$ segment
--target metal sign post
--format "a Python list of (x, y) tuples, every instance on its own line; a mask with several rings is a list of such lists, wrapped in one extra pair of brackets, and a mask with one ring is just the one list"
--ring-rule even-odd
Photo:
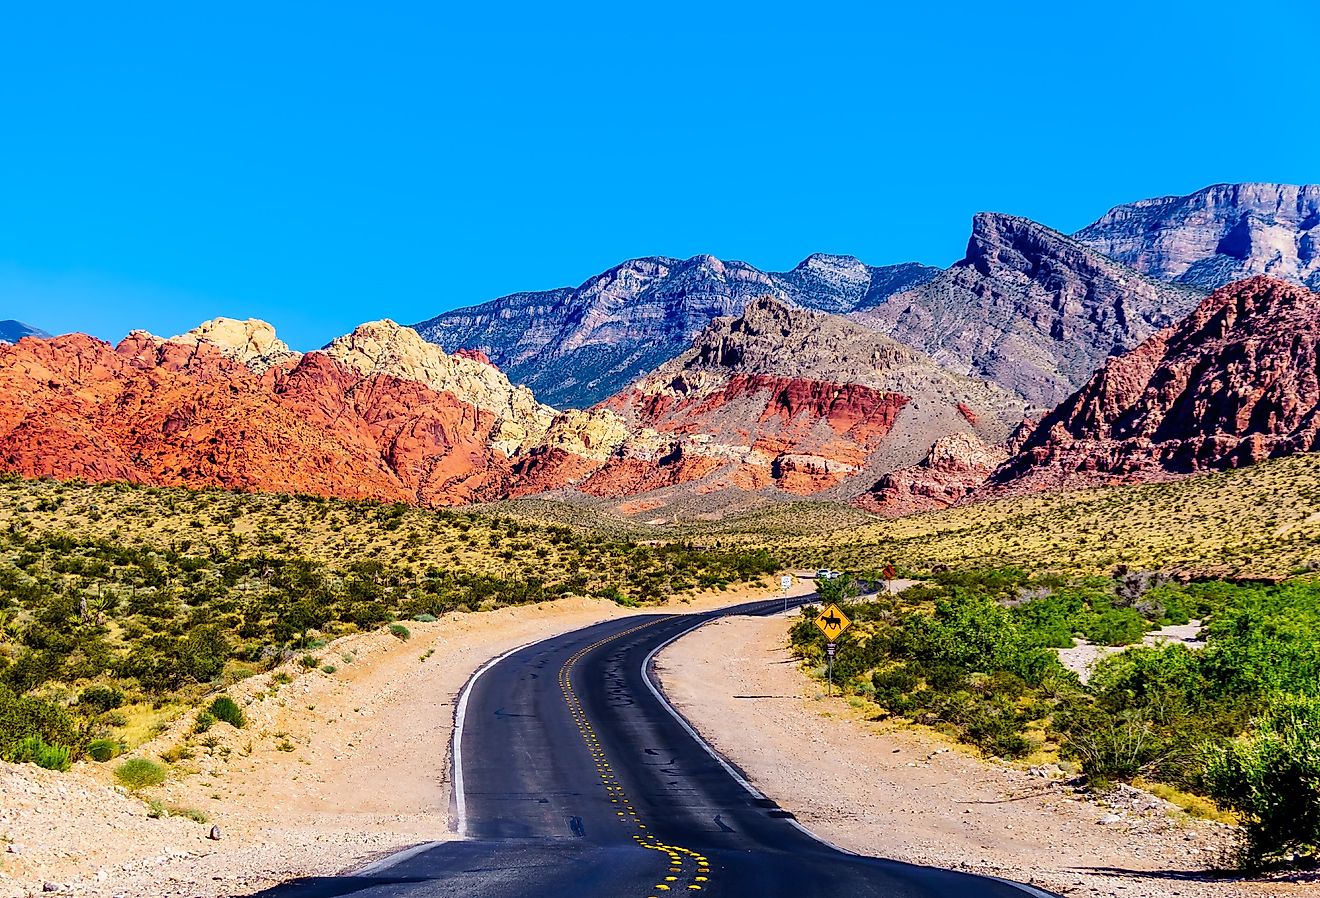
[(851, 626), (851, 621), (836, 603), (830, 603), (816, 618), (814, 622), (827, 639), (828, 690), (827, 695), (832, 697), (832, 669), (836, 648), (835, 639)]

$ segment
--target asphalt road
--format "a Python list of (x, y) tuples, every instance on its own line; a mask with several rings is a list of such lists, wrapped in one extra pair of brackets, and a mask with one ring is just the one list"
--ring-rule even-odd
[[(722, 613), (772, 613), (782, 608), (782, 599), (699, 615), (648, 615), (603, 623), (528, 646), (490, 664), (480, 672), (459, 701), (453, 818), (463, 839), (421, 846), (350, 875), (294, 881), (261, 893), (262, 898), (477, 896), (483, 898), (568, 895), (577, 898), (661, 898), (678, 894), (724, 896), (826, 896), (840, 898), (1017, 898), (1048, 893), (1009, 882), (842, 853), (813, 837), (786, 812), (745, 784), (738, 772), (717, 759), (665, 703), (647, 675), (653, 653), (676, 636)], [(839, 771), (840, 776), (865, 776), (865, 771)]]

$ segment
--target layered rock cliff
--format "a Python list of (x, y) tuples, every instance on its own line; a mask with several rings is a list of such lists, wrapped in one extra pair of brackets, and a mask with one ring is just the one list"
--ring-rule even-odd
[(1192, 289), (1158, 283), (1057, 232), (1026, 219), (990, 213), (977, 214), (965, 258), (928, 283), (890, 296), (871, 310), (854, 313), (857, 320), (927, 354), (951, 370), (995, 381), (1038, 407), (1050, 408), (1080, 386), (1109, 354), (1126, 350), (1191, 310), (1202, 295)]
[[(854, 476), (916, 463), (938, 437), (973, 428), (991, 442), (1001, 442), (1023, 415), (1023, 402), (994, 385), (949, 373), (924, 356), (841, 317), (795, 308), (767, 295), (748, 304), (742, 316), (715, 320), (686, 352), (603, 403), (645, 440), (627, 442), (601, 473), (584, 482), (589, 493), (632, 488), (611, 474), (614, 468), (637, 468), (634, 460), (685, 459), (684, 473), (705, 477), (718, 469), (733, 486), (756, 489), (770, 484), (795, 493), (814, 493), (836, 487)], [(858, 482), (859, 491), (874, 478)]]
[(995, 469), (1009, 456), (1001, 447), (987, 445), (971, 433), (963, 432), (943, 437), (935, 442), (927, 455), (919, 464), (887, 473), (865, 494), (855, 504), (880, 514), (892, 517), (950, 507), (964, 501), (985, 483)]
[(559, 416), (483, 361), (449, 356), (391, 321), (366, 324), (317, 353), (290, 353), (265, 323), (219, 321), (169, 341), (136, 331), (115, 347), (81, 334), (0, 348), (0, 467), (30, 475), (297, 492), (445, 505), (498, 497), (514, 492), (514, 462), (535, 449), (562, 452), (562, 469), (588, 473), (620, 440), (602, 414)]
[(276, 365), (297, 361), (301, 354), (292, 350), (286, 343), (276, 337), (275, 330), (269, 323), (255, 319), (239, 320), (221, 317), (207, 321), (184, 334), (169, 338), (168, 343), (184, 345), (210, 344), (227, 358), (241, 363), (258, 374)]
[(1299, 186), (1276, 184), (1250, 183), (1214, 185), (1186, 196), (1168, 196), (1121, 205), (1075, 235), (1077, 241), (1153, 277), (1211, 290), (1240, 279), (1263, 274), (1320, 289), (1320, 185)]
[(337, 338), (320, 351), (363, 377), (381, 374), (422, 384), (437, 392), (452, 394), (497, 418), (499, 423), (492, 437), (494, 447), (507, 456), (540, 444), (556, 415), (555, 410), (538, 402), (528, 388), (511, 384), (507, 377), (488, 362), (473, 357), (471, 352), (450, 355), (420, 337), (417, 332), (387, 319), (360, 325), (351, 333)]
[(590, 279), (578, 287), (510, 295), (477, 306), (455, 310), (416, 325), (417, 331), (449, 352), (464, 347), (482, 351), (515, 382), (529, 386), (541, 400), (556, 406), (587, 407), (609, 396), (639, 377), (684, 351), (714, 317), (738, 315), (751, 298), (768, 294), (804, 307), (843, 311), (872, 306), (894, 291), (929, 280), (938, 270), (913, 263), (876, 269), (848, 256), (812, 255), (789, 273), (763, 272), (748, 264), (705, 255), (683, 260), (661, 257), (635, 258)]
[(1320, 449), (1320, 294), (1278, 279), (1258, 277), (1230, 284), (1209, 296), (1183, 321), (1152, 336), (1132, 351), (1109, 360), (1082, 388), (1039, 422), (1017, 453), (993, 473), (991, 490), (1038, 489), (1116, 481), (1157, 479), (1245, 465), (1270, 457)]

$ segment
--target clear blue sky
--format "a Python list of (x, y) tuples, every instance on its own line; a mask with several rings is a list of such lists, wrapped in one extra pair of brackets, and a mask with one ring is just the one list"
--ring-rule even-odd
[(56, 331), (83, 330), (115, 341), (133, 326), (171, 335), (217, 314), (268, 319), (297, 348), (313, 348), (364, 320), (388, 316), (407, 323), (516, 290), (574, 284), (632, 255), (710, 253), (782, 270), (814, 251), (850, 253), (876, 265), (913, 259), (944, 266), (962, 256), (971, 214), (983, 208), (1025, 215), (1067, 232), (1082, 226), (1116, 203), (1228, 181), (1320, 182), (1320, 119), (1315, 109), (1318, 3), (1292, 2), (838, 3), (475, 4), (460, 14), (439, 3), (178, 4), (32, 3), (10, 5), (0, 29), (0, 313)]

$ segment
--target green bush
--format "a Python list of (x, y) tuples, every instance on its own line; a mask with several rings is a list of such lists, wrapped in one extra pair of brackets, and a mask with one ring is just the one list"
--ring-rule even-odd
[(1268, 858), (1295, 853), (1314, 856), (1320, 849), (1320, 697), (1289, 696), (1276, 701), (1243, 738), (1220, 745), (1209, 752), (1205, 776), (1212, 797), (1244, 815), (1248, 862), (1254, 865)]
[(209, 712), (216, 720), (228, 723), (234, 727), (241, 729), (246, 725), (245, 715), (241, 707), (229, 696), (221, 695), (214, 700), (209, 707)]
[(0, 756), (8, 755), (14, 745), (30, 737), (38, 736), (48, 745), (80, 746), (83, 742), (71, 716), (64, 709), (52, 702), (32, 696), (19, 696), (6, 686), (0, 683)]
[(1167, 736), (1158, 729), (1146, 715), (1138, 711), (1127, 712), (1116, 716), (1107, 711), (1089, 704), (1080, 704), (1076, 707), (1059, 711), (1053, 726), (1062, 735), (1061, 750), (1064, 756), (1077, 761), (1083, 772), (1094, 784), (1103, 786), (1113, 781), (1130, 781), (1159, 763), (1171, 749)]
[(8, 753), (8, 760), (17, 763), (33, 763), (41, 767), (62, 772), (70, 769), (72, 758), (72, 751), (68, 746), (47, 744), (40, 736), (32, 735), (21, 740), (11, 747)]
[(438, 619), (435, 615), (428, 613), (420, 613), (413, 616), (414, 621), (426, 623), (434, 622)]
[(100, 713), (105, 713), (122, 706), (124, 702), (124, 695), (122, 691), (112, 686), (102, 685), (96, 685), (84, 689), (79, 696), (78, 705)]
[(209, 711), (203, 710), (198, 713), (194, 723), (194, 732), (199, 734), (207, 732), (217, 721), (216, 716)]
[(390, 625), (389, 632), (397, 638), (403, 641), (407, 641), (412, 636), (410, 631), (406, 626), (396, 623)]
[(1081, 622), (1081, 630), (1088, 640), (1096, 644), (1112, 646), (1123, 646), (1139, 642), (1150, 627), (1148, 622), (1137, 610), (1130, 608), (1109, 608), (1099, 612), (1083, 616)]
[(136, 791), (146, 788), (160, 785), (165, 782), (168, 776), (167, 768), (160, 764), (145, 758), (135, 758), (123, 762), (115, 769), (115, 776), (118, 782), (126, 788), (132, 791)]
[(118, 756), (123, 751), (123, 744), (113, 739), (98, 739), (92, 741), (87, 748), (87, 755), (97, 762), (106, 762)]

